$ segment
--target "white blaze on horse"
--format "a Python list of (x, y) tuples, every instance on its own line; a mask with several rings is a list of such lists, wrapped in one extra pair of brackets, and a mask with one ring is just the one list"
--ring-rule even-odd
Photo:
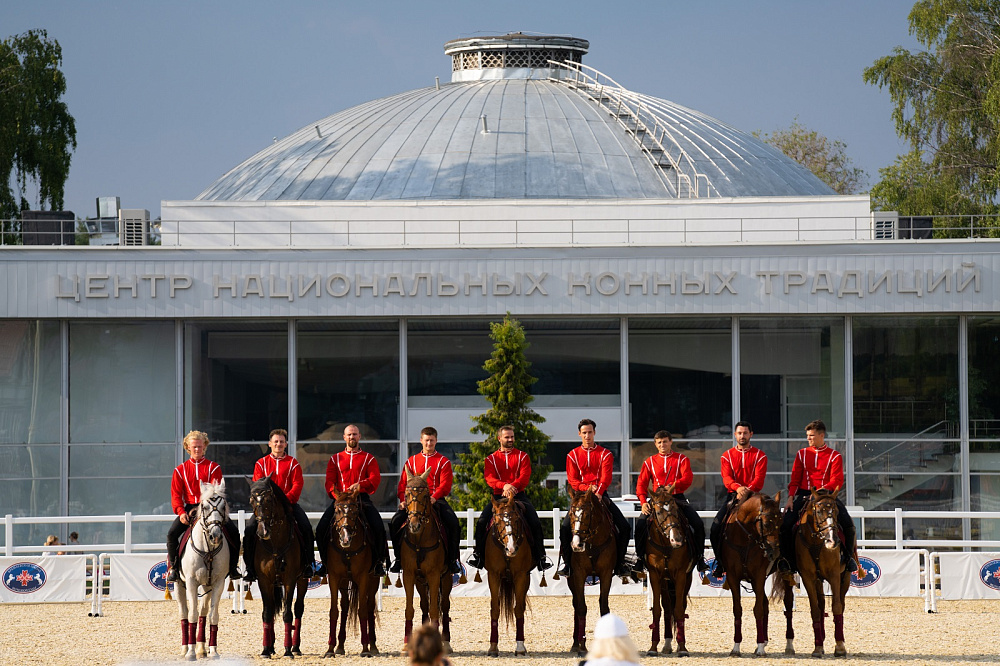
[[(218, 483), (202, 483), (200, 500), (181, 561), (180, 579), (175, 586), (175, 592), (179, 603), (182, 633), (182, 654), (190, 661), (195, 661), (198, 656), (218, 659), (217, 640), (220, 601), (229, 569), (229, 549), (226, 543), (225, 526), (228, 520), (228, 506), (225, 495), (225, 480)], [(208, 649), (206, 653), (205, 638), (206, 618), (210, 627)]]

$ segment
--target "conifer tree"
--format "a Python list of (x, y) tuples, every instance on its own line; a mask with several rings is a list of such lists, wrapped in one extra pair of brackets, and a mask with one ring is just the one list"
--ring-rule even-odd
[(530, 374), (530, 365), (524, 353), (530, 344), (526, 342), (524, 328), (508, 312), (503, 321), (490, 323), (490, 337), (494, 342), (494, 351), (483, 367), (490, 377), (478, 382), (478, 392), (488, 399), (492, 406), (487, 412), (473, 418), (475, 424), (470, 431), (484, 437), (479, 441), (471, 442), (469, 452), (458, 454), (462, 464), (455, 468), (456, 486), (451, 498), (456, 509), (467, 508), (482, 509), (493, 494), (484, 477), (484, 465), (486, 457), (498, 449), (497, 430), (507, 424), (514, 428), (517, 448), (528, 453), (532, 463), (531, 481), (525, 492), (537, 510), (551, 509), (558, 501), (558, 488), (545, 488), (544, 483), (553, 466), (541, 464), (549, 437), (535, 425), (546, 420), (528, 406), (533, 399), (529, 388), (538, 380)]

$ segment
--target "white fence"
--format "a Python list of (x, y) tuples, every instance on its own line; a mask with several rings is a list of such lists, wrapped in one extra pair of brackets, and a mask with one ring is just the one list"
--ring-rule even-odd
[[(5, 517), (5, 539), (0, 568), (3, 573), (0, 602), (91, 601), (91, 615), (100, 615), (103, 599), (121, 600), (164, 599), (165, 586), (164, 543), (135, 543), (131, 537), (135, 523), (164, 523), (164, 535), (173, 515), (125, 515), (41, 517)], [(899, 596), (924, 597), (926, 611), (935, 612), (938, 600), (1000, 598), (1000, 552), (937, 552), (956, 548), (1000, 550), (1000, 541), (990, 540), (906, 539), (904, 526), (907, 519), (1000, 520), (1000, 512), (867, 511), (855, 509), (851, 513), (861, 524), (861, 536), (868, 519), (892, 519), (896, 530), (894, 539), (859, 539), (863, 577), (853, 576), (851, 594), (858, 596)], [(67, 555), (43, 555), (53, 546), (14, 545), (14, 525), (69, 524), (123, 523), (125, 537), (121, 543), (60, 545), (56, 547)], [(559, 524), (565, 512), (558, 509), (538, 512), (541, 519), (551, 519), (555, 538), (545, 540), (550, 556), (559, 553)], [(722, 581), (710, 577), (708, 585), (693, 585), (692, 596), (723, 596)], [(549, 582), (547, 588), (540, 588), (536, 579), (530, 588), (533, 594), (557, 595), (568, 594), (565, 581)], [(459, 517), (467, 520), (463, 548), (472, 548), (474, 521), (480, 513), (471, 509), (459, 512)], [(488, 596), (487, 584), (470, 582), (455, 589), (458, 596)], [(231, 592), (232, 612), (245, 612), (242, 583)], [(638, 594), (647, 592), (642, 585), (623, 585), (617, 580), (612, 591), (619, 594)], [(241, 511), (233, 515), (242, 533), (250, 514)], [(329, 594), (314, 582), (310, 596)], [(638, 518), (638, 511), (625, 510), (626, 518)], [(384, 593), (393, 596), (402, 592), (390, 586)], [(701, 511), (702, 518), (712, 519), (715, 512)], [(307, 515), (315, 521), (322, 515), (316, 512)]]

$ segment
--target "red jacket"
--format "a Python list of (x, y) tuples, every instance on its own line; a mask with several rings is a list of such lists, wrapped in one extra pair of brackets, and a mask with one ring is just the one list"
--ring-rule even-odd
[(580, 446), (571, 450), (567, 455), (566, 470), (568, 482), (573, 489), (579, 492), (586, 491), (592, 484), (597, 486), (596, 494), (600, 496), (606, 493), (612, 481), (613, 457), (610, 451), (598, 445), (588, 451)]
[(530, 480), (531, 472), (531, 462), (529, 456), (523, 451), (513, 449), (510, 453), (506, 453), (501, 450), (496, 451), (488, 456), (485, 461), (484, 477), (487, 483), (496, 495), (501, 494), (506, 484), (510, 484), (514, 486), (517, 492), (523, 492)]
[(767, 471), (767, 455), (752, 445), (744, 452), (734, 446), (721, 456), (721, 473), (725, 488), (730, 492), (735, 492), (743, 485), (753, 492), (760, 492), (764, 484)]
[[(420, 452), (408, 458), (405, 467), (408, 474), (421, 475), (428, 469), (432, 470), (427, 479), (432, 499), (436, 500), (448, 496), (452, 490), (453, 476), (452, 467), (449, 459), (438, 451), (429, 457)], [(398, 500), (403, 502), (406, 484), (406, 475), (401, 473), (397, 491)]]
[(271, 475), (274, 481), (282, 490), (292, 504), (298, 503), (303, 487), (303, 475), (300, 465), (294, 457), (286, 455), (279, 459), (270, 454), (259, 459), (255, 465), (252, 481), (258, 481)]
[(800, 449), (794, 460), (791, 478), (788, 488), (789, 496), (794, 496), (798, 490), (826, 489), (830, 490), (843, 489), (844, 485), (843, 456), (828, 445), (821, 449), (816, 449), (809, 447)]
[(331, 456), (328, 462), (326, 473), (325, 487), (328, 495), (333, 499), (334, 491), (343, 492), (348, 488), (358, 482), (360, 492), (370, 495), (374, 494), (380, 484), (381, 478), (380, 468), (373, 454), (363, 451), (351, 452), (346, 449)]
[[(660, 487), (675, 484), (674, 494), (684, 493), (693, 483), (693, 475), (688, 458), (683, 454), (671, 451), (668, 455), (664, 456), (658, 453), (646, 459), (642, 466), (637, 483), (636, 492), (641, 504), (648, 503), (649, 491), (655, 491)], [(648, 487), (652, 481), (652, 488)]]
[(189, 459), (175, 468), (171, 482), (171, 503), (173, 511), (177, 516), (185, 513), (185, 504), (196, 504), (200, 503), (201, 483), (219, 483), (223, 478), (221, 467), (216, 463), (205, 458), (197, 461)]

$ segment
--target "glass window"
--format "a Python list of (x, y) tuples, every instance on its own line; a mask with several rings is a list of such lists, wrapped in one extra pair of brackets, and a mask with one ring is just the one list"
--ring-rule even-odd
[(341, 433), (347, 423), (357, 424), (366, 439), (393, 439), (398, 437), (399, 393), (399, 342), (398, 323), (394, 320), (387, 322), (369, 322), (359, 321), (330, 323), (300, 322), (297, 333), (297, 353), (298, 441), (331, 439), (329, 431), (336, 430)]
[(70, 441), (84, 443), (170, 442), (175, 440), (176, 370), (173, 322), (70, 322)]
[(805, 425), (815, 419), (823, 419), (832, 434), (843, 434), (845, 421), (845, 340), (843, 319), (837, 318), (740, 318), (740, 397), (741, 419), (752, 423), (756, 437), (800, 438)]
[(629, 321), (629, 389), (632, 438), (650, 438), (658, 430), (665, 429), (680, 437), (690, 438), (703, 437), (712, 438), (727, 437), (732, 419), (732, 375), (731, 322), (730, 318), (661, 318), (657, 319), (634, 319)]
[(854, 319), (853, 345), (854, 417), (856, 435), (903, 434), (958, 437), (958, 320), (954, 317), (859, 317)]
[(74, 478), (90, 477), (153, 476), (169, 476), (175, 466), (176, 445), (74, 445), (69, 447), (69, 477)]
[(259, 442), (274, 427), (284, 427), (288, 422), (287, 325), (283, 322), (225, 322), (188, 323), (185, 329), (185, 430), (196, 429), (207, 432), (213, 441)]
[(577, 407), (608, 406), (617, 407), (621, 404), (620, 351), (620, 326), (618, 320), (522, 320), (529, 346), (525, 355), (531, 363), (531, 374), (539, 380), (530, 389), (535, 398), (532, 408), (566, 406)]
[(59, 406), (61, 361), (59, 323), (46, 321), (4, 320), (0, 322), (0, 443), (56, 443), (60, 441)]
[(961, 509), (961, 499), (959, 495), (960, 477), (954, 474), (881, 474), (855, 473), (855, 497), (858, 504), (869, 510), (891, 510), (898, 508), (920, 511), (945, 511)]
[(409, 320), (407, 326), (407, 367), (409, 407), (480, 407), (484, 402), (477, 389), (477, 382), (488, 377), (482, 366), (492, 353), (493, 344), (489, 337), (489, 321), (485, 320), (440, 320)]
[(968, 365), (970, 432), (970, 439), (1000, 438), (1000, 382), (995, 381), (1000, 375), (1000, 317), (970, 317), (968, 321)]

